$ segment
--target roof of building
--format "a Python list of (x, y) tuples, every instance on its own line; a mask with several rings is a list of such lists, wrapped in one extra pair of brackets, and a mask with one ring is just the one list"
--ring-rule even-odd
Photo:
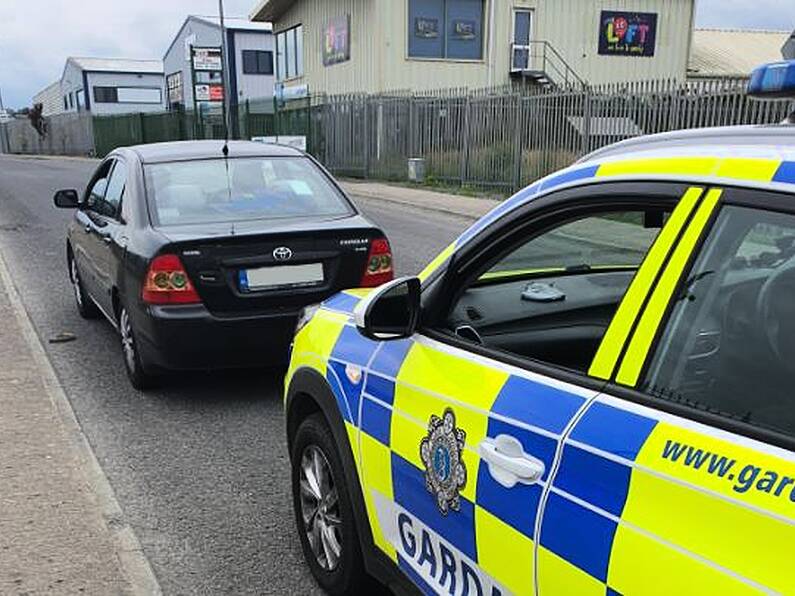
[[(224, 141), (220, 140), (202, 140), (198, 141), (180, 141), (139, 145), (126, 148), (137, 154), (142, 163), (158, 163), (174, 161), (186, 161), (206, 159), (215, 157), (222, 158)], [(248, 141), (229, 141), (229, 158), (244, 157), (292, 157), (305, 155), (300, 151), (283, 145), (270, 144)]]
[(259, 0), (251, 12), (250, 17), (252, 21), (275, 21), (297, 0)]
[[(225, 29), (248, 31), (272, 32), (272, 25), (268, 22), (255, 22), (243, 17), (225, 17), (224, 22)], [(220, 18), (216, 16), (190, 15), (189, 18), (193, 18), (199, 20), (216, 27), (220, 27)]]
[(761, 64), (782, 59), (782, 49), (792, 33), (787, 31), (719, 29), (694, 29), (688, 71), (690, 77), (740, 77), (749, 76), (753, 69)]
[(158, 60), (139, 60), (133, 59), (111, 58), (77, 57), (70, 57), (66, 60), (73, 63), (82, 70), (93, 72), (117, 72), (143, 74), (163, 74), (164, 70), (162, 61)]

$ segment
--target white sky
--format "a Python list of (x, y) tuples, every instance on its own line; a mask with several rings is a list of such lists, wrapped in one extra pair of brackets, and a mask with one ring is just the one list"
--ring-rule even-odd
[[(6, 106), (18, 108), (29, 105), (33, 94), (59, 78), (67, 56), (123, 57), (145, 59), (160, 59), (187, 14), (217, 14), (217, 0), (0, 0), (0, 88)], [(786, 30), (795, 30), (795, 0), (698, 0), (697, 26), (715, 27), (764, 28)], [(225, 0), (226, 16), (247, 16), (257, 0)], [(615, 6), (619, 9), (622, 2), (617, 0)]]

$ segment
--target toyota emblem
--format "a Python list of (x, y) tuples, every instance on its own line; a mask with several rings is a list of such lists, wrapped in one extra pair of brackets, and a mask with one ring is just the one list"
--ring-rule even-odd
[(282, 246), (274, 249), (273, 254), (274, 259), (278, 261), (286, 261), (292, 258), (293, 254), (292, 250), (288, 247)]

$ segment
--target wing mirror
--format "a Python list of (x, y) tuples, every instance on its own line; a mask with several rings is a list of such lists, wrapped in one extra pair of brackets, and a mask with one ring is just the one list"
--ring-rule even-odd
[(54, 196), (54, 205), (59, 208), (72, 209), (79, 207), (79, 196), (77, 191), (73, 189), (66, 189), (62, 190), (58, 190)]
[(374, 290), (369, 296), (359, 303), (354, 311), (354, 319), (359, 332), (366, 337), (378, 341), (394, 340), (410, 337), (414, 332), (418, 324), (420, 312), (420, 295), (421, 285), (419, 279), (415, 277), (404, 277), (389, 282)]

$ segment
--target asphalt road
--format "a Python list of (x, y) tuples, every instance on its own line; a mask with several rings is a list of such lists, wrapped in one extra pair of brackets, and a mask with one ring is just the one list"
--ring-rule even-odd
[[(96, 164), (86, 160), (17, 158), (0, 156), (0, 246), (23, 300), (82, 427), (150, 561), (165, 594), (253, 593), (262, 594), (307, 594), (319, 592), (304, 566), (292, 517), (288, 465), (280, 394), (283, 380), (281, 371), (190, 374), (168, 380), (163, 388), (143, 395), (132, 390), (125, 376), (118, 339), (106, 321), (82, 321), (75, 309), (65, 266), (65, 225), (72, 213), (54, 209), (51, 196), (59, 188), (82, 188)], [(415, 273), (464, 229), (468, 220), (374, 200), (357, 199), (363, 210), (384, 228), (392, 242), (399, 274)], [(50, 344), (48, 340), (63, 331), (77, 335), (76, 342)]]

